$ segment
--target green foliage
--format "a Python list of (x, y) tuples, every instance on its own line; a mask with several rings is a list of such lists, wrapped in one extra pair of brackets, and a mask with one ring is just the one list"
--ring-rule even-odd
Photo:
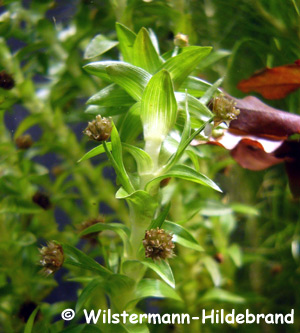
[[(157, 307), (161, 313), (186, 313), (198, 317), (203, 308), (242, 312), (248, 307), (253, 313), (287, 313), (292, 308), (299, 309), (300, 297), (297, 278), (299, 262), (299, 208), (291, 197), (280, 165), (257, 173), (246, 171), (236, 165), (226, 152), (215, 146), (190, 146), (194, 139), (207, 140), (204, 130), (214, 119), (207, 103), (222, 89), (238, 98), (244, 96), (235, 88), (238, 82), (260, 68), (291, 63), (300, 58), (299, 43), (299, 6), (298, 2), (260, 1), (78, 1), (75, 5), (69, 2), (31, 0), (33, 1), (4, 1), (0, 19), (0, 71), (6, 71), (14, 79), (14, 88), (0, 90), (0, 331), (33, 333), (42, 332), (166, 332), (166, 326), (128, 325), (82, 324), (82, 309), (110, 309), (114, 312), (148, 313)], [(174, 257), (168, 260), (153, 261), (145, 258), (143, 243), (145, 231), (159, 227), (170, 232), (176, 245)], [(53, 278), (40, 275), (38, 248), (52, 239), (63, 246), (64, 257), (63, 269)], [(114, 119), (110, 140), (91, 144), (81, 132), (97, 114)], [(213, 325), (194, 322), (189, 325), (175, 326), (175, 330), (184, 332), (221, 331), (261, 332), (265, 327)], [(271, 105), (299, 114), (299, 91)], [(269, 332), (299, 332), (299, 316), (296, 310), (295, 325), (284, 327), (273, 325), (268, 327)], [(189, 45), (179, 48), (169, 39), (170, 34), (188, 34)], [(66, 308), (76, 309), (76, 318), (66, 327), (59, 314)], [(35, 142), (25, 150), (17, 146), (16, 139), (30, 132)], [(75, 293), (58, 295), (64, 283), (76, 283)], [(34, 200), (36, 193), (42, 193), (49, 204)], [(53, 305), (49, 303), (48, 295), (55, 298)], [(104, 221), (99, 222), (99, 213), (105, 215)]]

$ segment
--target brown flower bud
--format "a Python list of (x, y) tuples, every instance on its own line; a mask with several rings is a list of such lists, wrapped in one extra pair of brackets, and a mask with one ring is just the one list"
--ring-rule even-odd
[(175, 36), (174, 41), (175, 46), (181, 47), (185, 47), (189, 45), (189, 40), (188, 35), (184, 35), (184, 34), (179, 33)]
[(220, 95), (214, 98), (212, 102), (212, 110), (215, 115), (214, 121), (214, 125), (215, 127), (219, 125), (220, 123), (225, 122), (228, 126), (230, 122), (230, 121), (235, 120), (240, 113), (240, 109), (235, 108), (236, 103), (234, 100), (230, 99), (223, 94), (220, 94)]
[(222, 253), (216, 253), (213, 257), (216, 262), (220, 263), (220, 264), (224, 262), (224, 257)]
[(157, 227), (156, 229), (146, 230), (145, 237), (143, 241), (143, 245), (145, 249), (145, 254), (146, 258), (151, 258), (154, 260), (159, 260), (163, 259), (164, 260), (168, 258), (172, 258), (174, 255), (173, 249), (176, 247), (172, 241), (172, 235), (164, 230)]
[(26, 150), (30, 148), (33, 144), (34, 143), (30, 134), (25, 134), (25, 135), (18, 137), (15, 141), (16, 144), (19, 149)]
[(52, 167), (51, 172), (55, 177), (57, 177), (62, 174), (65, 170), (62, 166), (58, 165), (56, 165)]
[[(89, 227), (98, 223), (104, 223), (104, 218), (100, 216), (98, 217), (89, 219), (83, 222), (77, 227), (79, 232), (81, 232)], [(99, 233), (100, 232), (94, 232), (89, 234), (81, 236), (80, 238), (90, 240), (94, 240), (98, 237)]]
[(53, 273), (60, 269), (64, 261), (64, 255), (63, 250), (61, 246), (51, 241), (47, 243), (47, 246), (44, 246), (40, 249), (39, 250), (41, 254), (40, 265), (44, 266), (43, 267), (42, 272), (43, 273), (47, 276), (48, 276)]
[(43, 193), (39, 191), (38, 191), (33, 195), (32, 200), (32, 201), (38, 205), (45, 210), (47, 210), (51, 208), (51, 203), (49, 197)]
[(271, 268), (271, 274), (275, 276), (276, 275), (282, 272), (283, 268), (281, 264), (274, 264)]
[(0, 88), (2, 88), (6, 90), (10, 90), (15, 86), (15, 82), (12, 76), (7, 73), (7, 72), (3, 70), (3, 71), (0, 72)]
[(87, 128), (82, 132), (85, 134), (91, 139), (98, 141), (106, 141), (110, 136), (112, 129), (112, 124), (110, 116), (109, 118), (101, 117), (101, 115), (97, 115), (95, 120), (91, 122), (89, 122)]
[(160, 181), (160, 188), (166, 187), (169, 183), (171, 179), (171, 177), (168, 177)]

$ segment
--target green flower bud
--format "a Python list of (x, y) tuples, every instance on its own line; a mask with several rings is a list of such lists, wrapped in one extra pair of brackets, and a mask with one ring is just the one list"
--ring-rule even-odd
[(85, 134), (91, 139), (95, 140), (96, 141), (106, 141), (110, 136), (112, 129), (112, 125), (111, 118), (107, 118), (103, 117), (102, 119), (101, 115), (97, 115), (95, 120), (91, 122), (89, 122), (87, 128), (82, 132)]
[(184, 34), (179, 33), (175, 36), (174, 41), (175, 46), (181, 47), (185, 47), (189, 45), (189, 40), (188, 35), (184, 35)]
[(237, 117), (240, 113), (239, 109), (235, 108), (236, 104), (235, 100), (230, 99), (223, 94), (220, 94), (220, 95), (214, 98), (212, 102), (212, 110), (215, 115), (214, 121), (214, 125), (215, 127), (219, 125), (220, 123), (224, 122), (228, 125), (232, 120), (237, 119)]
[(176, 247), (172, 241), (172, 234), (168, 233), (164, 229), (160, 229), (157, 227), (156, 229), (146, 230), (145, 237), (143, 241), (143, 245), (145, 249), (145, 254), (146, 258), (150, 258), (154, 260), (158, 260), (172, 258), (174, 255), (173, 249)]

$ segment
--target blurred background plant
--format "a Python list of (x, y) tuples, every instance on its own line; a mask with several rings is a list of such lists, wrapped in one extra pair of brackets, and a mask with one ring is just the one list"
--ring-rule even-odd
[[(120, 253), (121, 245), (118, 237), (108, 232), (95, 240), (97, 247), (89, 240), (79, 238), (80, 225), (104, 213), (106, 222), (117, 221), (128, 223), (129, 217), (124, 202), (115, 198), (114, 173), (104, 155), (77, 164), (84, 153), (96, 145), (82, 136), (87, 121), (94, 118), (94, 114), (84, 113), (86, 100), (105, 86), (104, 82), (86, 73), (82, 67), (88, 62), (86, 48), (92, 38), (100, 34), (102, 39), (116, 42), (115, 21), (121, 22), (136, 32), (143, 26), (154, 30), (158, 38), (162, 54), (174, 48), (173, 39), (179, 33), (187, 35), (190, 45), (213, 46), (215, 51), (201, 63), (193, 74), (211, 82), (224, 77), (222, 88), (231, 95), (238, 97), (245, 96), (235, 87), (240, 80), (247, 78), (259, 69), (292, 63), (300, 57), (299, 3), (295, 0), (279, 1), (216, 0), (212, 1), (173, 0), (167, 1), (15, 1), (3, 0), (0, 9), (0, 70), (13, 78), (14, 84), (0, 86), (0, 199), (0, 296), (0, 329), (4, 332), (22, 332), (31, 312), (40, 304), (33, 332), (60, 332), (65, 329), (59, 313), (67, 307), (74, 308), (82, 289), (89, 280), (90, 274), (80, 268), (68, 270), (64, 268), (57, 272), (54, 278), (47, 278), (39, 274), (37, 247), (54, 240), (76, 246), (91, 257), (103, 262), (108, 254)], [(234, 162), (227, 152), (219, 147), (200, 146), (199, 170), (217, 182), (223, 191), (222, 195), (195, 184), (171, 181), (165, 190), (173, 194), (168, 219), (181, 224), (190, 231), (206, 251), (202, 253), (178, 246), (176, 259), (170, 261), (176, 281), (176, 289), (185, 303), (156, 299), (145, 300), (139, 303), (140, 310), (166, 313), (183, 311), (197, 316), (202, 308), (244, 311), (247, 307), (254, 313), (287, 313), (292, 308), (299, 309), (299, 203), (292, 199), (281, 164), (260, 172), (245, 171)], [(276, 326), (252, 326), (204, 325), (193, 321), (194, 326), (180, 327), (152, 326), (150, 332), (177, 331), (207, 332), (221, 330), (225, 331), (294, 332), (299, 331), (299, 317), (296, 310), (296, 324), (288, 327)], [(299, 113), (300, 94), (296, 91), (282, 100), (266, 101), (270, 105), (294, 113)], [(87, 306), (94, 309), (107, 307), (105, 290), (98, 290)], [(118, 59), (117, 48), (110, 48), (99, 60)], [(77, 326), (78, 332), (90, 332), (92, 327)]]

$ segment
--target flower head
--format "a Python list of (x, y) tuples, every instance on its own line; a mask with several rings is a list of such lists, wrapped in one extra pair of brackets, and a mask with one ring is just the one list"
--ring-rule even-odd
[(40, 249), (39, 250), (41, 254), (40, 265), (44, 266), (43, 267), (42, 272), (47, 276), (48, 276), (53, 273), (60, 269), (64, 261), (64, 255), (63, 250), (61, 246), (51, 241), (47, 243), (47, 246), (44, 246)]
[(6, 90), (10, 90), (15, 86), (15, 82), (12, 76), (7, 73), (7, 72), (3, 70), (3, 71), (0, 72), (0, 88), (2, 88)]
[(240, 114), (240, 110), (236, 108), (235, 107), (237, 103), (234, 100), (230, 99), (223, 94), (220, 94), (220, 95), (214, 98), (212, 102), (212, 110), (215, 115), (214, 121), (214, 125), (215, 127), (219, 125), (220, 123), (225, 122), (228, 126), (230, 122), (231, 121), (238, 118), (236, 117)]
[(51, 208), (51, 202), (48, 196), (45, 194), (39, 191), (38, 191), (33, 195), (32, 200), (32, 201), (38, 205), (45, 210), (47, 210)]
[(15, 140), (16, 144), (16, 146), (20, 149), (25, 150), (30, 148), (33, 144), (34, 143), (30, 134), (26, 134), (22, 136), (20, 136)]
[(144, 240), (143, 241), (143, 245), (145, 249), (145, 256), (154, 260), (159, 260), (163, 259), (164, 260), (168, 258), (173, 258), (174, 254), (173, 250), (175, 246), (172, 240), (172, 235), (164, 230), (157, 227), (156, 229), (151, 229), (146, 231)]
[(85, 134), (91, 139), (98, 141), (106, 141), (110, 136), (112, 129), (112, 125), (111, 118), (107, 118), (103, 117), (102, 119), (101, 115), (97, 115), (95, 120), (91, 122), (89, 122), (87, 128), (82, 132)]

